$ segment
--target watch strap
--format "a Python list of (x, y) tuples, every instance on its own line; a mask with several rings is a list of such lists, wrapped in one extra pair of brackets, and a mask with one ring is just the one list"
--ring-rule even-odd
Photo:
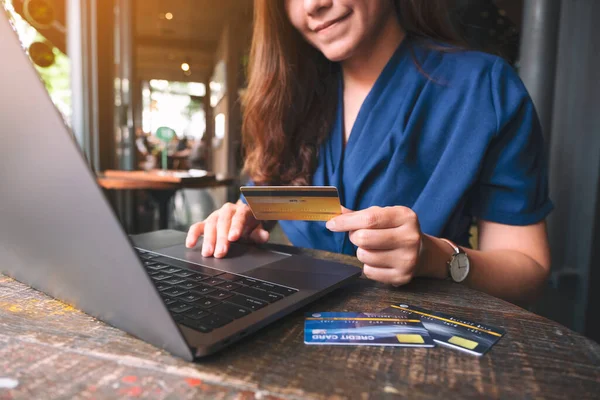
[(461, 251), (459, 247), (451, 241), (447, 239), (443, 238), (441, 238), (439, 239), (445, 242), (451, 246), (454, 251), (454, 254), (458, 254), (462, 252)]

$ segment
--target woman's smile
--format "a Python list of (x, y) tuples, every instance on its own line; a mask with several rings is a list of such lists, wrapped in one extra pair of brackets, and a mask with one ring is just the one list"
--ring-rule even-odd
[(337, 18), (332, 19), (328, 21), (320, 23), (313, 28), (311, 28), (312, 31), (321, 35), (326, 35), (345, 22), (352, 13), (352, 11), (350, 11), (345, 14)]

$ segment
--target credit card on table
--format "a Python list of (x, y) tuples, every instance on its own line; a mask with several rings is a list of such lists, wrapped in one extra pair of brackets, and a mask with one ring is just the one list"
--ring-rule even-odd
[(405, 315), (388, 315), (381, 313), (355, 313), (324, 312), (320, 313), (307, 313), (305, 321), (305, 344), (314, 345), (357, 345), (380, 346), (425, 347), (435, 347), (434, 342), (418, 318), (412, 318)]
[(389, 307), (380, 312), (392, 315), (404, 316), (408, 318), (419, 318), (423, 325), (436, 343), (459, 350), (464, 351), (473, 355), (480, 356), (486, 353), (505, 333), (503, 329), (470, 321), (439, 312), (426, 310), (421, 308), (405, 304), (396, 304)]
[(341, 214), (341, 206), (337, 188), (330, 186), (251, 186), (239, 188), (245, 198), (256, 219), (261, 220), (295, 220), (318, 221), (326, 221)]

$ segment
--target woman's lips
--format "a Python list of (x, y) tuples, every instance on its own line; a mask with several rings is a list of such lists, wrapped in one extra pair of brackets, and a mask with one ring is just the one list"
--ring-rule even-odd
[(323, 31), (329, 28), (347, 18), (351, 13), (350, 11), (349, 13), (348, 13), (337, 18), (320, 24), (316, 26), (313, 30), (314, 32), (318, 33)]

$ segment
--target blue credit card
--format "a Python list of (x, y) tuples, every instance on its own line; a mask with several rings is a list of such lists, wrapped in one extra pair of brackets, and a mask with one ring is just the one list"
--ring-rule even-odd
[(435, 345), (431, 337), (418, 318), (412, 318), (402, 315), (389, 315), (382, 313), (355, 313), (323, 312), (321, 313), (307, 313), (305, 321), (305, 344), (314, 345), (358, 345), (381, 346), (424, 347), (434, 347)]
[(442, 345), (478, 356), (485, 354), (505, 333), (503, 329), (470, 321), (462, 318), (458, 318), (447, 314), (435, 311), (431, 311), (407, 304), (395, 304), (381, 311), (387, 314), (400, 316), (412, 319), (420, 319), (423, 325), (436, 343)]

